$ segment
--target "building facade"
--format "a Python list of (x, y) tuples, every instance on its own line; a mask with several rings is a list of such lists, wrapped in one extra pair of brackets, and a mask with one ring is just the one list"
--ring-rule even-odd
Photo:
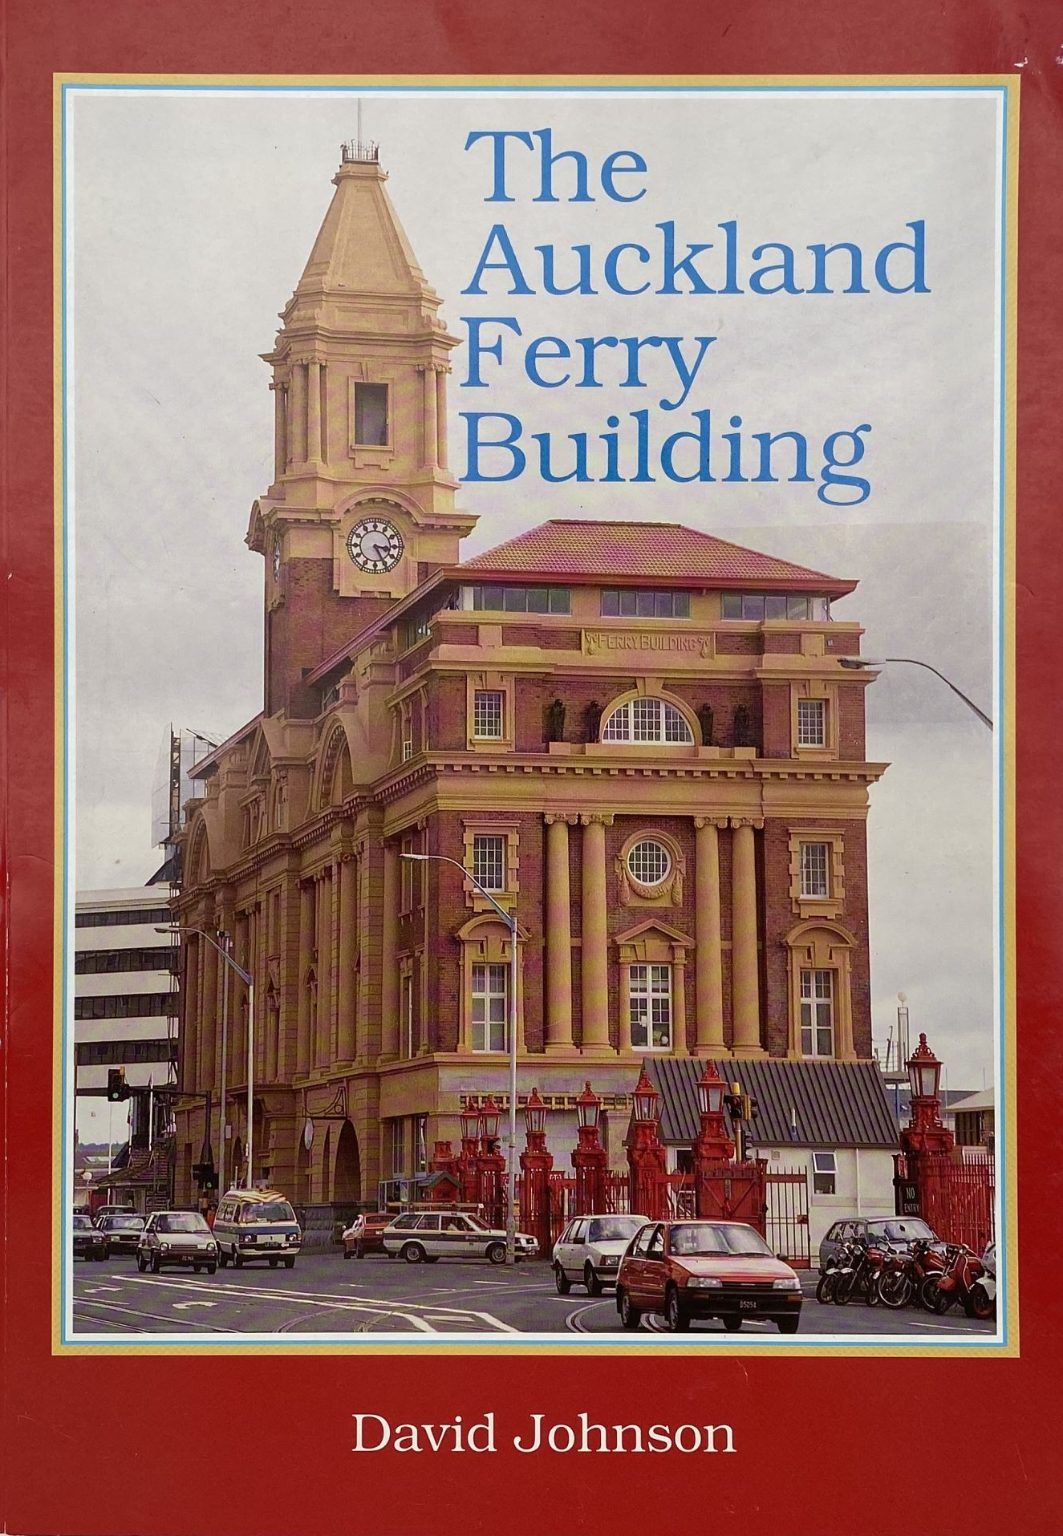
[(155, 884), (142, 887), (77, 892), (75, 900), (74, 958), (74, 1033), (76, 1089), (103, 1096), (109, 1070), (120, 1067), (130, 1088), (175, 1084), (178, 1053), (177, 951), (174, 936), (156, 930), (171, 923), (169, 884)]
[[(194, 768), (202, 794), (189, 809), (178, 912), (183, 927), (231, 934), (236, 962), (254, 977), (254, 1020), (247, 1018), (247, 990), (199, 935), (183, 941), (181, 1085), (194, 1093), (229, 1089), (232, 1168), (240, 1165), (249, 1027), (255, 1063), (253, 1180), (268, 1180), (304, 1203), (375, 1201), (380, 1180), (424, 1172), (436, 1139), (455, 1139), (463, 1099), (490, 1091), (505, 1104), (511, 930), (463, 871), (469, 871), (517, 921), (519, 1093), (537, 1085), (552, 1109), (558, 1151), (572, 1146), (573, 1102), (587, 1077), (615, 1108), (610, 1155), (620, 1160), (627, 1101), (645, 1053), (851, 1061), (871, 1058), (865, 831), (869, 788), (884, 766), (865, 761), (863, 690), (873, 675), (839, 666), (859, 651), (860, 627), (830, 619), (830, 604), (856, 586), (672, 523), (548, 521), (463, 564), (459, 545), (476, 520), (455, 507), (456, 482), (446, 463), (447, 357), (454, 343), (393, 211), (376, 158), (345, 151), (331, 205), (270, 354), (275, 405), (274, 483), (253, 508), (247, 542), (264, 560), (264, 700), (262, 712)], [(204, 1138), (203, 1104), (190, 1100), (178, 1111), (177, 1198), (192, 1198), (191, 1169)], [(227, 986), (230, 1052), (223, 1068), (220, 1024)]]

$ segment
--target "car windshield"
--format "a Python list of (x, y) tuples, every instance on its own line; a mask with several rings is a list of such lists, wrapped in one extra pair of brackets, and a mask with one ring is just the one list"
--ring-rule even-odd
[(894, 1220), (873, 1221), (868, 1223), (868, 1232), (870, 1236), (894, 1242), (909, 1242), (921, 1239), (935, 1239), (935, 1234), (925, 1221), (918, 1219)]
[(770, 1256), (772, 1251), (756, 1231), (746, 1225), (717, 1223), (692, 1223), (674, 1226), (671, 1230), (669, 1242), (672, 1254), (691, 1256)]
[(610, 1217), (591, 1221), (589, 1227), (587, 1241), (592, 1242), (619, 1241), (628, 1242), (644, 1224), (639, 1218), (629, 1217)]
[(210, 1230), (205, 1220), (199, 1213), (191, 1212), (162, 1213), (156, 1220), (155, 1230), (162, 1233), (202, 1233)]
[(85, 1215), (75, 1215), (73, 1219), (73, 1224), (74, 1230), (92, 1230), (92, 1223), (89, 1217)]
[(136, 1215), (114, 1215), (104, 1218), (103, 1225), (109, 1230), (133, 1230), (142, 1228), (144, 1224), (144, 1218)]
[(463, 1219), (479, 1230), (484, 1231), (492, 1230), (488, 1225), (476, 1215), (466, 1214)]
[(242, 1224), (265, 1222), (295, 1222), (293, 1209), (287, 1201), (278, 1201), (244, 1204), (239, 1219)]

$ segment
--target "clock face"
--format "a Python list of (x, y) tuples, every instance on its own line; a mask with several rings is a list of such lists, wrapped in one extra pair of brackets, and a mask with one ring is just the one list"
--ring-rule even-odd
[(347, 539), (347, 550), (355, 565), (364, 572), (374, 574), (390, 572), (398, 564), (404, 549), (402, 537), (394, 526), (385, 519), (377, 517), (366, 517), (352, 527)]

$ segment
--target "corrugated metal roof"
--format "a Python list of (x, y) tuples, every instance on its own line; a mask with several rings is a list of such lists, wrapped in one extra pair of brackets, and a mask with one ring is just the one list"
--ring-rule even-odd
[[(716, 1058), (715, 1065), (725, 1082), (740, 1082), (741, 1090), (757, 1099), (758, 1119), (746, 1128), (749, 1147), (897, 1147), (897, 1130), (883, 1078), (874, 1062), (791, 1061), (774, 1058)], [(663, 1142), (688, 1146), (700, 1132), (696, 1085), (705, 1065), (704, 1058), (648, 1057), (646, 1070), (660, 1093), (660, 1131)]]
[(840, 594), (854, 590), (855, 582), (832, 577), (677, 524), (665, 523), (559, 520), (545, 522), (462, 564), (461, 572), (535, 575), (541, 577), (660, 578), (687, 582), (699, 586), (769, 585), (779, 584)]

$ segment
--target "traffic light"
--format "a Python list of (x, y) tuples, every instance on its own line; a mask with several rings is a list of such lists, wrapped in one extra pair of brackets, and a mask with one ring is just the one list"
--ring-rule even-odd
[(738, 1120), (743, 1118), (743, 1095), (737, 1091), (724, 1094), (724, 1104), (732, 1120)]
[(759, 1116), (759, 1109), (756, 1097), (751, 1095), (744, 1095), (744, 1113), (743, 1118), (750, 1122), (755, 1122)]
[(130, 1095), (130, 1091), (126, 1084), (124, 1067), (108, 1069), (107, 1080), (107, 1100), (112, 1103), (125, 1101)]

